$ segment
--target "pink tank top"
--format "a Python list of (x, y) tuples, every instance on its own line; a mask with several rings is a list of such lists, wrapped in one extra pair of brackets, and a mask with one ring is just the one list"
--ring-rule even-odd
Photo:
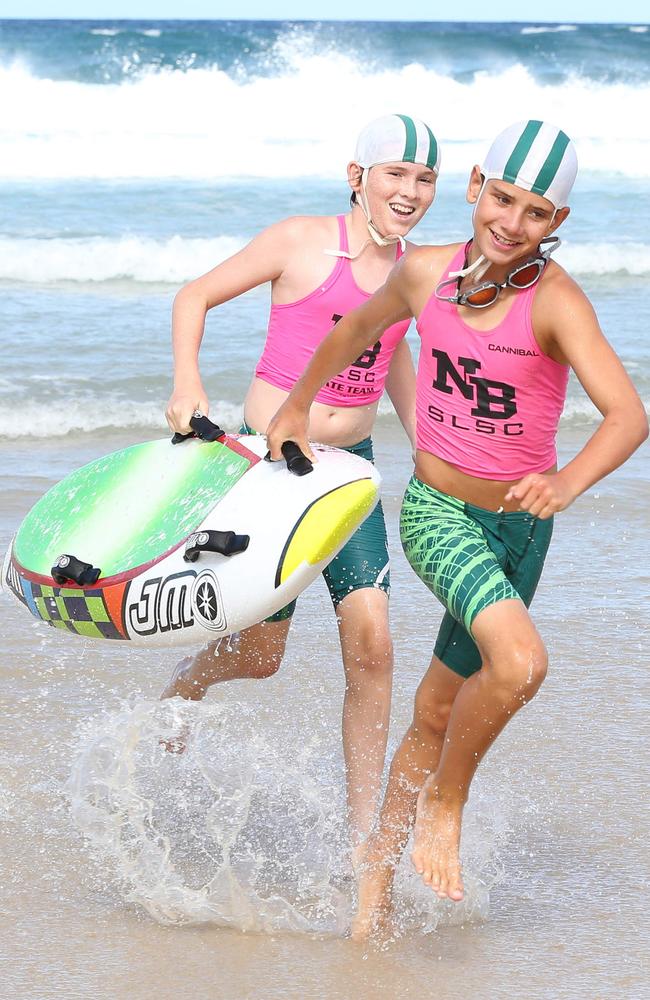
[[(360, 289), (353, 278), (350, 260), (339, 258), (328, 278), (317, 289), (296, 302), (271, 306), (266, 343), (255, 371), (256, 377), (289, 392), (304, 370), (316, 349), (340, 318), (369, 299), (371, 294)], [(388, 328), (380, 339), (343, 372), (328, 382), (315, 397), (318, 402), (339, 407), (365, 405), (377, 401), (382, 395), (392, 356), (397, 345), (407, 332), (410, 321), (403, 321)], [(348, 242), (344, 215), (338, 217), (340, 249), (348, 252)], [(397, 260), (401, 255), (401, 249), (397, 249)]]
[[(569, 369), (542, 353), (532, 330), (531, 309), (537, 285), (517, 293), (505, 318), (498, 326), (486, 331), (477, 331), (463, 321), (455, 304), (440, 301), (432, 293), (417, 322), (421, 345), (417, 377), (417, 446), (474, 477), (498, 480), (513, 480), (533, 472), (545, 471), (556, 463), (555, 437), (566, 394)], [(462, 268), (464, 248), (460, 249), (448, 266), (447, 272)]]

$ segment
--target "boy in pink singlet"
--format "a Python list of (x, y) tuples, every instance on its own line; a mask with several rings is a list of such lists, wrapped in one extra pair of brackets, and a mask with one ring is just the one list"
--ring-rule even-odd
[[(348, 180), (352, 193), (350, 211), (337, 217), (292, 217), (268, 228), (237, 254), (180, 290), (173, 311), (174, 391), (166, 410), (170, 429), (186, 434), (193, 411), (208, 412), (208, 403), (199, 372), (198, 357), (207, 311), (263, 283), (271, 282), (272, 302), (266, 343), (245, 400), (243, 431), (261, 434), (319, 344), (345, 313), (365, 302), (384, 283), (397, 259), (413, 250), (404, 240), (433, 202), (440, 159), (437, 141), (425, 122), (402, 115), (389, 115), (371, 122), (359, 136), (354, 160), (348, 165)], [(338, 622), (346, 681), (343, 715), (343, 740), (352, 846), (356, 852), (369, 832), (378, 799), (389, 720), (393, 656), (388, 621), (388, 553), (383, 513), (379, 505), (324, 573)], [(372, 460), (371, 431), (384, 386), (411, 441), (415, 445), (415, 374), (405, 337), (409, 319), (392, 325), (331, 378), (316, 395), (309, 416), (310, 435), (325, 444), (343, 447)], [(230, 679), (267, 677), (276, 672), (282, 660), (295, 602), (270, 619), (241, 633), (235, 642), (215, 655), (215, 644), (178, 664), (162, 696), (202, 699), (210, 685)], [(183, 750), (182, 737), (170, 749)]]
[[(416, 316), (421, 348), (417, 379), (417, 446), (415, 472), (404, 497), (400, 529), (404, 552), (417, 574), (443, 604), (445, 613), (429, 667), (417, 691), (412, 722), (393, 760), (379, 821), (365, 848), (353, 934), (361, 939), (384, 925), (389, 914), (394, 873), (415, 820), (412, 860), (417, 871), (439, 897), (459, 901), (464, 895), (459, 852), (463, 808), (478, 764), (509, 720), (538, 690), (547, 672), (547, 652), (528, 612), (550, 540), (553, 515), (567, 508), (579, 495), (624, 462), (648, 435), (645, 410), (621, 363), (601, 331), (591, 305), (579, 287), (549, 256), (559, 243), (554, 234), (569, 214), (568, 198), (577, 170), (576, 153), (567, 135), (550, 124), (533, 120), (508, 127), (493, 143), (482, 165), (473, 167), (466, 198), (474, 206), (472, 238), (464, 245), (417, 248), (395, 268), (385, 286), (366, 304), (349, 315), (326, 340), (266, 432), (273, 459), (283, 441), (291, 440), (308, 450), (305, 413), (318, 387), (389, 325)], [(558, 471), (555, 442), (570, 367), (603, 417), (601, 424), (579, 453)]]

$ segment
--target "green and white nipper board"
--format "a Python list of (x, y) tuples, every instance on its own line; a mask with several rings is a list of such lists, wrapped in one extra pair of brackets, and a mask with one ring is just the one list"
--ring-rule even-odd
[[(191, 644), (225, 636), (264, 620), (294, 599), (315, 579), (378, 503), (380, 477), (370, 462), (343, 450), (314, 445), (317, 461), (310, 475), (292, 476), (284, 462), (265, 462), (266, 439), (253, 435), (232, 435), (210, 443), (193, 438), (175, 446), (168, 440), (156, 440), (122, 450), (91, 462), (54, 486), (35, 504), (20, 526), (3, 562), (2, 583), (33, 615), (56, 628), (88, 638), (124, 640), (150, 645)], [(247, 548), (229, 555), (201, 549), (201, 542), (217, 531), (248, 537)], [(100, 571), (95, 582), (62, 581), (64, 555)]]

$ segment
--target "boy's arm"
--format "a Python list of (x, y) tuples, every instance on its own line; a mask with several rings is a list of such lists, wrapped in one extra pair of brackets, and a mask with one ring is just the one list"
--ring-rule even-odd
[(392, 271), (386, 283), (366, 303), (346, 314), (320, 344), (300, 379), (296, 382), (288, 397), (272, 419), (267, 429), (267, 439), (272, 461), (281, 459), (281, 445), (288, 440), (294, 441), (307, 456), (314, 458), (308, 443), (309, 408), (321, 387), (330, 379), (350, 365), (369, 346), (375, 343), (389, 326), (412, 316), (409, 307), (402, 294), (402, 270), (406, 261), (406, 256)]
[(386, 380), (386, 391), (407, 434), (414, 454), (416, 449), (416, 413), (415, 409), (416, 387), (416, 378), (411, 351), (404, 337), (395, 349)]
[(535, 304), (535, 310), (552, 317), (552, 342), (557, 353), (571, 366), (588, 395), (604, 418), (598, 428), (577, 455), (556, 473), (548, 475), (530, 474), (508, 492), (506, 499), (518, 499), (522, 509), (534, 515), (546, 518), (570, 505), (576, 497), (625, 462), (648, 435), (648, 420), (642, 403), (620, 360), (602, 333), (592, 306), (576, 284), (563, 273), (557, 276), (557, 288), (553, 290), (549, 282), (548, 295), (553, 302)]
[(207, 414), (208, 402), (199, 371), (199, 351), (204, 332), (206, 314), (212, 308), (234, 298), (250, 289), (280, 276), (291, 253), (300, 220), (287, 220), (270, 227), (258, 235), (243, 249), (207, 273), (184, 286), (175, 297), (172, 314), (172, 340), (174, 360), (174, 390), (167, 407), (166, 415), (170, 430), (189, 433), (189, 419), (196, 408)]

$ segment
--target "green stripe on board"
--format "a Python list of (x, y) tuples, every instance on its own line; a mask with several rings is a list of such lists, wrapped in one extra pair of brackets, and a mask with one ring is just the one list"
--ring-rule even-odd
[(513, 150), (506, 164), (503, 174), (503, 179), (511, 183), (516, 183), (517, 176), (542, 126), (542, 121), (531, 120), (527, 124), (523, 132)]
[(561, 164), (565, 152), (570, 140), (568, 136), (563, 132), (559, 132), (548, 156), (539, 172), (531, 190), (533, 193), (544, 195), (552, 183)]
[(414, 122), (410, 117), (402, 115), (396, 115), (404, 124), (406, 132), (405, 146), (403, 156), (403, 162), (415, 162), (417, 150), (417, 134)]

